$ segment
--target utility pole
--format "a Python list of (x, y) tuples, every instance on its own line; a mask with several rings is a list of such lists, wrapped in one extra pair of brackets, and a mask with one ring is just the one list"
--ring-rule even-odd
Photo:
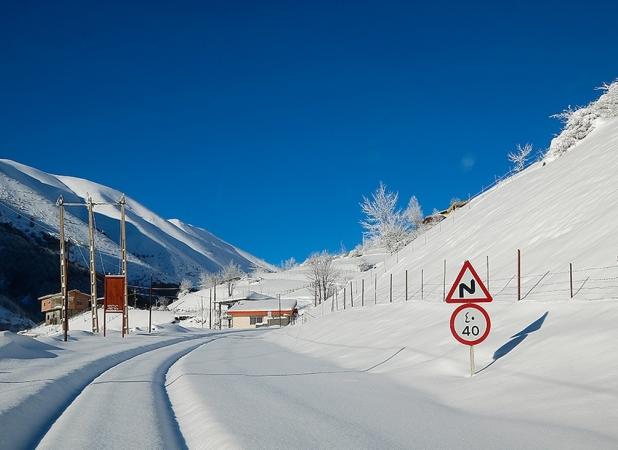
[[(216, 281), (215, 281), (213, 289), (213, 300), (215, 308), (216, 310), (217, 308), (217, 303), (216, 299), (217, 289), (217, 285)], [(218, 313), (219, 321), (219, 329), (221, 329), (221, 308), (219, 303)], [(216, 327), (216, 322), (215, 325)]]
[(282, 295), (278, 294), (278, 298), (279, 314), (279, 328), (283, 327), (282, 326), (281, 308), (281, 296)]
[(124, 300), (123, 323), (123, 336), (129, 332), (128, 309), (128, 277), (127, 270), (126, 227), (126, 214), (125, 209), (126, 203), (126, 199), (123, 193), (119, 201), (121, 216), (121, 270), (121, 274), (125, 277), (124, 290)]
[(87, 203), (89, 223), (88, 233), (89, 237), (89, 261), (91, 305), (91, 330), (94, 334), (99, 332), (98, 316), (97, 299), (97, 288), (95, 258), (95, 244), (94, 239), (95, 235), (94, 224), (94, 203), (91, 197), (89, 195)]
[(63, 339), (65, 343), (68, 339), (68, 300), (67, 277), (67, 263), (65, 242), (64, 221), (64, 200), (62, 195), (57, 201), (57, 205), (59, 208), (59, 219), (60, 223), (59, 228), (60, 252), (60, 264), (61, 286), (61, 293), (63, 305), (62, 309), (63, 315)]
[(152, 287), (153, 279), (152, 281), (152, 276), (151, 274), (150, 280), (149, 299), (149, 325), (148, 330), (150, 335), (152, 328)]
[(204, 326), (204, 305), (203, 296), (200, 296), (201, 310), (201, 327), (203, 330)]

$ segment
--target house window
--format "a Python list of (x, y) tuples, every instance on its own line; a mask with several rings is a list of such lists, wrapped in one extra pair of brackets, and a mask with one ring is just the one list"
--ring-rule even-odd
[(252, 325), (261, 324), (263, 319), (262, 317), (250, 317), (250, 325)]

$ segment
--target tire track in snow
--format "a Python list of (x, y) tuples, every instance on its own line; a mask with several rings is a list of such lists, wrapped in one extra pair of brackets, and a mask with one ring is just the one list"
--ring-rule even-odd
[(0, 415), (0, 448), (25, 449), (32, 449), (39, 443), (51, 426), (90, 383), (103, 373), (128, 360), (152, 351), (181, 342), (204, 337), (204, 335), (183, 337), (158, 342), (109, 355), (91, 362), (79, 368), (74, 370), (46, 385), (41, 390), (26, 398), (17, 405)]
[(189, 338), (132, 357), (108, 369), (86, 386), (82, 391), (62, 412), (36, 444), (38, 448), (114, 448), (185, 449), (186, 445), (180, 431), (164, 385), (166, 374), (169, 369), (176, 361), (197, 348), (221, 337), (212, 338), (205, 342), (193, 343), (195, 339), (207, 339), (207, 335)]

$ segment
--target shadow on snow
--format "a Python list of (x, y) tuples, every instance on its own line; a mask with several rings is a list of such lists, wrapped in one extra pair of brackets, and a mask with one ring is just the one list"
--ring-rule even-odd
[(541, 329), (549, 313), (550, 312), (545, 312), (542, 316), (511, 337), (509, 341), (496, 350), (493, 356), (493, 360), (483, 368), (479, 369), (476, 373), (482, 372), (493, 364), (499, 359), (505, 356), (524, 341), (528, 336), (528, 335)]

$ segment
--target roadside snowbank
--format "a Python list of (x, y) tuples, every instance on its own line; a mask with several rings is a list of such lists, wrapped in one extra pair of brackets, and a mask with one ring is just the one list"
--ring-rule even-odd
[(475, 348), (477, 374), (470, 379), (468, 347), (457, 343), (450, 333), (448, 322), (454, 306), (440, 303), (418, 302), (374, 306), (339, 312), (309, 323), (273, 331), (265, 336), (266, 340), (317, 359), (327, 360), (343, 368), (368, 371), (386, 376), (398, 384), (422, 391), (437, 402), (461, 411), (534, 423), (547, 423), (610, 438), (618, 444), (618, 410), (614, 407), (618, 396), (618, 352), (615, 345), (618, 340), (618, 303), (610, 301), (592, 303), (573, 301), (569, 302), (542, 302), (496, 303), (485, 305), (492, 318), (493, 329), (487, 340)]

